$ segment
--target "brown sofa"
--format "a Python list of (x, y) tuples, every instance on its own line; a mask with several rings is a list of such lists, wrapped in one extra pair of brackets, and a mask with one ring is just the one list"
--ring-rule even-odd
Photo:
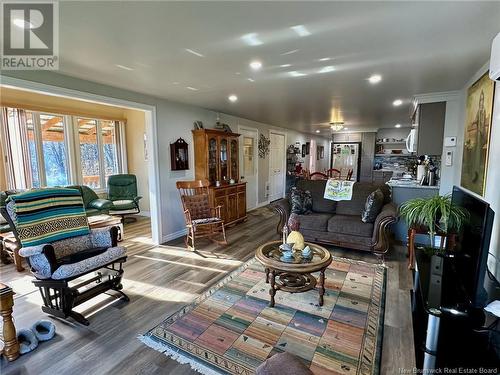
[[(305, 215), (299, 215), (300, 221), (300, 230), (306, 241), (332, 245), (348, 248), (373, 252), (377, 255), (383, 255), (388, 251), (390, 243), (390, 226), (397, 221), (397, 207), (391, 202), (390, 191), (387, 185), (380, 185), (361, 182), (354, 184), (352, 200), (348, 201), (341, 201), (337, 202), (329, 200), (323, 198), (326, 180), (300, 180), (297, 184), (297, 188), (310, 191), (312, 196), (312, 213)], [(383, 208), (374, 223), (365, 223), (360, 220), (368, 195), (378, 188), (384, 193), (385, 200)], [(287, 223), (291, 212), (291, 208), (288, 198), (284, 198), (271, 204), (281, 217), (277, 230), (281, 234), (283, 226)]]

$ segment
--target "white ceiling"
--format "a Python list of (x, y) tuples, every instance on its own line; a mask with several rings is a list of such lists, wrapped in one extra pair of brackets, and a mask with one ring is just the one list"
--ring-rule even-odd
[[(199, 106), (262, 122), (309, 132), (319, 128), (313, 124), (330, 122), (331, 108), (340, 109), (348, 130), (361, 130), (392, 126), (396, 123), (407, 124), (408, 103), (413, 94), (458, 89), (488, 60), (491, 41), (500, 30), (500, 2), (304, 2), (139, 2), (60, 2), (60, 71), (65, 74)], [(250, 47), (240, 38), (247, 33), (256, 33), (263, 44)], [(289, 27), (302, 24), (312, 33), (301, 38)], [(264, 63), (260, 72), (252, 72), (248, 65), (254, 58)], [(373, 73), (382, 74), (383, 81), (371, 86), (366, 79)], [(396, 109), (391, 104), (395, 98), (402, 98), (406, 103)], [(335, 66), (335, 71), (321, 74), (317, 73), (324, 66)], [(307, 72), (308, 76), (290, 77), (289, 71)], [(236, 94), (239, 99), (235, 104), (227, 100), (228, 94)], [(186, 48), (201, 53), (203, 58), (188, 52)], [(317, 61), (330, 56), (332, 61)], [(134, 69), (128, 70), (115, 66), (120, 65)], [(292, 64), (284, 69), (281, 64)]]

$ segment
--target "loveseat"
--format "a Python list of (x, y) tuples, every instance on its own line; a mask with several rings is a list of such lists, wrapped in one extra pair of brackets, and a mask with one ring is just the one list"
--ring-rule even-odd
[[(296, 187), (301, 190), (310, 192), (312, 199), (312, 213), (299, 215), (300, 225), (300, 230), (306, 241), (332, 245), (353, 249), (373, 252), (377, 255), (383, 255), (388, 251), (390, 244), (390, 228), (397, 220), (397, 207), (391, 202), (389, 186), (360, 182), (354, 184), (352, 199), (348, 201), (331, 201), (323, 198), (326, 180), (298, 180)], [(384, 201), (381, 209), (373, 223), (365, 223), (360, 219), (368, 196), (377, 189), (381, 190), (384, 196)], [(291, 206), (289, 198), (285, 198), (273, 203), (272, 206), (280, 216), (280, 220), (277, 230), (281, 234), (283, 226), (288, 223), (291, 212)]]

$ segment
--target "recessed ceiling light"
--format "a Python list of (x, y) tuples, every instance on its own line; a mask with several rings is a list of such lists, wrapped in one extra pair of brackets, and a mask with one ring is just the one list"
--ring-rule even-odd
[(239, 75), (241, 74), (241, 72), (237, 72), (234, 74)]
[(314, 132), (319, 133), (320, 133), (320, 130), (317, 130)]
[(134, 69), (130, 67), (118, 64), (115, 64), (115, 66), (121, 69), (123, 69), (129, 71), (133, 71)]
[(179, 82), (172, 82), (173, 85), (179, 85)]
[(403, 102), (401, 99), (397, 99), (393, 101), (393, 106), (400, 106)]
[(322, 68), (317, 72), (320, 73), (327, 73), (335, 71), (335, 67), (333, 66), (326, 66)]
[(228, 100), (231, 102), (236, 102), (238, 99), (239, 98), (235, 95), (233, 94), (228, 96)]
[(197, 91), (200, 89), (192, 87), (191, 86), (187, 86), (186, 88), (192, 91)]
[(254, 46), (262, 45), (264, 43), (258, 38), (258, 34), (256, 33), (250, 33), (242, 36), (241, 38), (247, 45)]
[(348, 130), (350, 128), (344, 127), (343, 130)]
[(16, 26), (23, 29), (30, 29), (34, 28), (32, 23), (28, 22), (27, 23), (24, 19), (16, 18), (12, 21), (15, 26)]
[(283, 68), (289, 67), (292, 65), (290, 64), (283, 64), (279, 66)]
[(377, 74), (375, 74), (371, 76), (368, 79), (368, 80), (371, 84), (375, 84), (379, 83), (382, 79), (381, 75)]
[(250, 68), (254, 69), (252, 70), (257, 70), (261, 69), (262, 65), (261, 61), (255, 60), (253, 61), (249, 64)]
[(299, 51), (299, 49), (293, 49), (295, 50), (291, 50), (280, 54), (282, 56), (293, 54)]
[(251, 82), (255, 82), (255, 80), (251, 78), (247, 78), (248, 81)]
[(326, 57), (318, 59), (318, 61), (322, 62), (326, 61), (330, 61), (332, 59), (329, 57)]
[(303, 37), (311, 35), (311, 32), (303, 25), (297, 25), (290, 27), (290, 28), (294, 31), (301, 37)]
[(185, 51), (192, 54), (197, 56), (200, 57), (204, 57), (204, 55), (198, 52), (188, 48), (186, 48)]
[(289, 74), (290, 76), (295, 77), (299, 77), (306, 76), (307, 74), (295, 71), (290, 71)]
[(401, 124), (397, 124), (396, 123), (395, 128), (401, 128), (402, 125)]

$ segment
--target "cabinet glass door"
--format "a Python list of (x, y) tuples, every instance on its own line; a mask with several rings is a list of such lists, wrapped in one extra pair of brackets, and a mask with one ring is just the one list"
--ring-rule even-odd
[(217, 139), (215, 138), (210, 138), (208, 142), (208, 176), (210, 183), (214, 184), (218, 177), (217, 176)]
[(230, 166), (231, 172), (230, 174), (231, 178), (237, 181), (239, 180), (238, 171), (238, 144), (237, 140), (234, 139), (230, 141)]
[(220, 141), (220, 172), (221, 180), (223, 181), (228, 179), (228, 143), (227, 139), (223, 138)]

